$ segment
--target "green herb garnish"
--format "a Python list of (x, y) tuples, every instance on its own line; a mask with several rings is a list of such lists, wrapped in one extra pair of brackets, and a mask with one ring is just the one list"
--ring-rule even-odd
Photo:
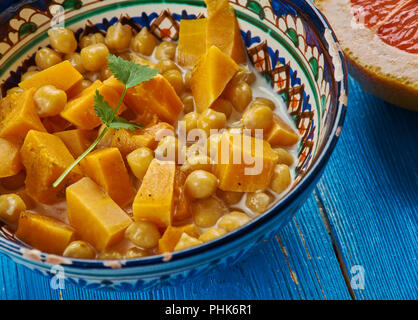
[(84, 153), (77, 158), (62, 174), (53, 184), (53, 187), (57, 187), (78, 163), (94, 149), (106, 134), (109, 129), (125, 129), (133, 131), (137, 128), (143, 128), (141, 124), (134, 123), (116, 115), (125, 96), (128, 88), (134, 87), (142, 82), (150, 80), (158, 73), (158, 69), (153, 69), (148, 66), (144, 66), (133, 63), (135, 62), (127, 61), (110, 53), (107, 58), (109, 68), (116, 78), (124, 84), (124, 89), (120, 99), (115, 109), (114, 110), (97, 90), (93, 100), (95, 101), (94, 108), (97, 115), (105, 125), (105, 127), (100, 134)]

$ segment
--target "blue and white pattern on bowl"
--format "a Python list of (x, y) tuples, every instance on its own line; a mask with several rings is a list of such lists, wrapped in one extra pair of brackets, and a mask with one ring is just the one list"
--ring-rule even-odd
[[(58, 270), (65, 272), (66, 282), (89, 288), (112, 288), (120, 290), (132, 290), (150, 288), (164, 281), (174, 285), (184, 280), (212, 270), (216, 266), (228, 266), (238, 261), (250, 248), (263, 239), (273, 236), (278, 229), (289, 220), (306, 199), (318, 180), (342, 129), (347, 103), (347, 74), (343, 56), (336, 38), (326, 20), (309, 1), (301, 0), (232, 0), (240, 23), (241, 31), (251, 61), (278, 94), (282, 96), (302, 138), (298, 150), (298, 161), (295, 181), (290, 191), (270, 210), (243, 227), (213, 241), (182, 251), (138, 259), (111, 261), (69, 259), (39, 252), (21, 243), (6, 226), (0, 226), (0, 251), (19, 263), (45, 275), (54, 276)], [(159, 38), (177, 40), (179, 20), (205, 16), (204, 2), (195, 0), (113, 1), (115, 0), (55, 1), (39, 1), (23, 6), (12, 15), (0, 30), (0, 75), (2, 93), (18, 84), (21, 76), (34, 62), (34, 54), (37, 48), (48, 44), (46, 31), (59, 7), (65, 14), (65, 25), (76, 32), (78, 38), (83, 31), (105, 30), (121, 17), (138, 30), (146, 26)]]

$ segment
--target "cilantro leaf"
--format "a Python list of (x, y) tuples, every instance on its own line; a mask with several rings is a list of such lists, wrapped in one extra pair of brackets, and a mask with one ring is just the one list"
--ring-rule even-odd
[(129, 122), (129, 121), (121, 117), (115, 117), (114, 121), (109, 125), (109, 128), (116, 129), (125, 129), (133, 131), (136, 129), (140, 128), (144, 128), (145, 127), (141, 125), (133, 122)]
[(127, 61), (120, 57), (116, 57), (115, 55), (109, 54), (107, 58), (108, 60), (108, 66), (109, 68), (117, 79), (125, 84), (126, 88), (134, 87), (140, 83), (151, 79), (158, 73), (158, 69), (153, 69), (148, 66), (139, 65), (131, 61)]
[(113, 120), (114, 115), (113, 114), (114, 110), (112, 108), (100, 93), (97, 89), (94, 98), (95, 103), (94, 108), (98, 117), (99, 117), (104, 124), (109, 125)]

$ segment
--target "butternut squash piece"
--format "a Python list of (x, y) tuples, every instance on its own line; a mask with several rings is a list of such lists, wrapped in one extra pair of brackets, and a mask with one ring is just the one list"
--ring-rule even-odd
[(184, 19), (180, 20), (179, 38), (177, 52), (177, 60), (180, 65), (185, 66), (194, 66), (198, 60), (206, 51), (206, 36), (207, 18), (202, 18), (204, 19), (190, 20)]
[(299, 137), (291, 127), (277, 115), (274, 115), (272, 127), (267, 131), (265, 135), (265, 139), (273, 146), (285, 146), (287, 147), (292, 146), (299, 141)]
[[(154, 113), (162, 120), (172, 124), (176, 121), (180, 112), (182, 111), (183, 105), (175, 90), (165, 77), (158, 74), (149, 81), (143, 82), (136, 86), (128, 89), (124, 99), (124, 103), (137, 113), (142, 114), (148, 111)], [(104, 83), (119, 92), (123, 91), (123, 84), (116, 79), (111, 77), (104, 82)]]
[(8, 138), (9, 139), (0, 138), (0, 178), (10, 177), (16, 175), (22, 170), (23, 166), (21, 162), (20, 151), (20, 145), (16, 139)]
[(125, 129), (120, 129), (114, 133), (111, 144), (111, 146), (119, 149), (123, 156), (127, 155), (133, 151), (141, 147), (147, 147), (154, 150), (158, 146), (157, 136), (160, 130), (170, 130), (174, 133), (174, 128), (170, 124), (163, 122), (159, 122), (159, 123), (151, 125), (143, 129), (138, 129), (133, 132)]
[(176, 222), (184, 220), (191, 217), (190, 202), (191, 202), (185, 191), (185, 181), (187, 177), (187, 174), (178, 168), (176, 168), (175, 187), (175, 197), (174, 195), (175, 203), (174, 216), (173, 218)]
[(136, 221), (143, 219), (145, 219), (155, 223), (160, 227), (166, 227), (172, 224), (174, 207), (174, 187), (176, 166), (174, 162), (164, 162), (154, 159), (151, 163), (144, 177), (133, 204), (133, 214)]
[(0, 100), (0, 137), (6, 137), (10, 136), (19, 138), (23, 141), (28, 131), (32, 129), (40, 131), (46, 131), (37, 113), (33, 98), (33, 95), (36, 89), (32, 88), (19, 93), (15, 93)]
[(241, 64), (247, 61), (246, 53), (240, 31), (239, 25), (235, 15), (235, 12), (232, 6), (230, 5), (228, 0), (216, 0), (218, 1), (210, 0), (206, 1), (208, 13), (206, 36), (206, 47), (208, 48), (215, 45), (223, 52), (231, 57), (236, 63)]
[(79, 180), (82, 176), (81, 170), (78, 166), (73, 169), (60, 185), (55, 188), (52, 185), (59, 176), (74, 162), (74, 158), (60, 138), (51, 134), (32, 130), (28, 132), (21, 149), (22, 162), (26, 170), (26, 191), (32, 198), (39, 202), (47, 204), (52, 204), (65, 199), (65, 188), (69, 185)]
[(78, 158), (90, 145), (94, 139), (96, 132), (87, 130), (79, 129), (72, 129), (74, 130), (69, 130), (57, 132), (54, 133), (54, 135), (60, 138), (64, 143), (70, 152), (74, 157), (74, 158)]
[(124, 207), (133, 199), (135, 193), (130, 181), (129, 175), (120, 152), (117, 148), (104, 148), (95, 151), (86, 156), (81, 162), (81, 166), (84, 173), (104, 189), (108, 194), (119, 206)]
[(163, 235), (159, 241), (159, 245), (158, 249), (159, 253), (170, 252), (174, 251), (176, 245), (180, 239), (183, 233), (185, 233), (195, 238), (199, 237), (199, 232), (197, 228), (194, 224), (190, 224), (182, 226), (176, 227), (172, 226), (168, 226)]
[[(61, 116), (73, 124), (82, 129), (89, 130), (93, 129), (101, 124), (101, 120), (96, 114), (94, 107), (94, 97), (97, 89), (112, 108), (116, 107), (120, 98), (120, 94), (110, 86), (104, 85), (99, 79), (90, 86), (90, 87), (83, 90), (80, 94), (69, 101), (68, 102), (65, 108), (61, 113)], [(126, 110), (126, 106), (122, 103), (118, 111), (119, 114)]]
[(268, 187), (274, 172), (275, 166), (278, 160), (278, 156), (273, 150), (267, 141), (240, 134), (233, 134), (225, 132), (220, 139), (218, 147), (220, 151), (218, 155), (218, 160), (214, 167), (214, 172), (219, 180), (218, 188), (224, 191), (247, 192), (253, 192), (266, 189)]
[(46, 85), (52, 85), (59, 89), (66, 91), (70, 89), (74, 85), (83, 78), (82, 74), (74, 68), (74, 66), (67, 60), (64, 61), (46, 69), (19, 83), (19, 87), (25, 90), (27, 89), (34, 88), (38, 89), (39, 88)]
[(214, 101), (221, 95), (228, 83), (239, 69), (239, 66), (231, 58), (216, 47), (212, 46), (208, 50), (199, 60), (193, 70), (191, 80), (191, 88), (195, 101), (197, 111), (200, 113), (204, 111), (211, 106)]
[(194, 237), (192, 237), (186, 233), (183, 233), (180, 238), (174, 249), (174, 251), (178, 251), (186, 249), (203, 243), (202, 241)]
[(152, 149), (155, 148), (154, 144), (155, 141), (152, 136), (148, 135), (143, 135), (141, 130), (135, 130), (134, 132), (124, 129), (118, 129), (114, 134), (111, 143), (111, 147), (118, 148), (123, 156), (127, 155), (138, 148), (143, 147), (148, 147)]
[(50, 133), (54, 133), (65, 130), (72, 126), (72, 124), (65, 119), (63, 119), (60, 115), (56, 115), (58, 116), (46, 117), (41, 120), (46, 130)]
[(125, 230), (132, 222), (130, 217), (95, 183), (90, 178), (86, 177), (76, 183), (68, 187), (66, 190), (68, 214), (70, 225), (74, 227), (81, 239), (87, 241), (99, 251), (103, 250), (123, 239)]
[(74, 232), (72, 228), (66, 224), (60, 221), (50, 217), (25, 211), (20, 214), (18, 226), (15, 236), (21, 240), (34, 248), (44, 252), (59, 255), (61, 255), (70, 242), (74, 240)]

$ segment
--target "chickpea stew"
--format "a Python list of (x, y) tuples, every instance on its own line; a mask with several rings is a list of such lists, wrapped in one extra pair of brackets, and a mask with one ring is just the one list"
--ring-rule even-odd
[[(107, 32), (83, 34), (78, 42), (72, 30), (60, 27), (48, 31), (50, 46), (39, 49), (35, 56), (35, 65), (22, 75), (19, 87), (10, 89), (0, 103), (0, 220), (15, 230), (16, 237), (32, 247), (48, 253), (83, 259), (128, 259), (181, 250), (213, 240), (246, 224), (272, 207), (291, 186), (299, 136), (286, 114), (285, 107), (263, 78), (249, 65), (234, 11), (227, 0), (207, 1), (208, 17), (195, 20), (180, 20), (179, 42), (160, 41), (145, 27), (138, 32), (129, 25), (118, 22), (108, 28)], [(125, 86), (109, 63), (111, 55), (157, 70), (152, 78), (130, 87)], [(107, 105), (121, 126), (110, 128), (97, 111), (97, 96)], [(220, 32), (223, 25), (229, 32)]]

